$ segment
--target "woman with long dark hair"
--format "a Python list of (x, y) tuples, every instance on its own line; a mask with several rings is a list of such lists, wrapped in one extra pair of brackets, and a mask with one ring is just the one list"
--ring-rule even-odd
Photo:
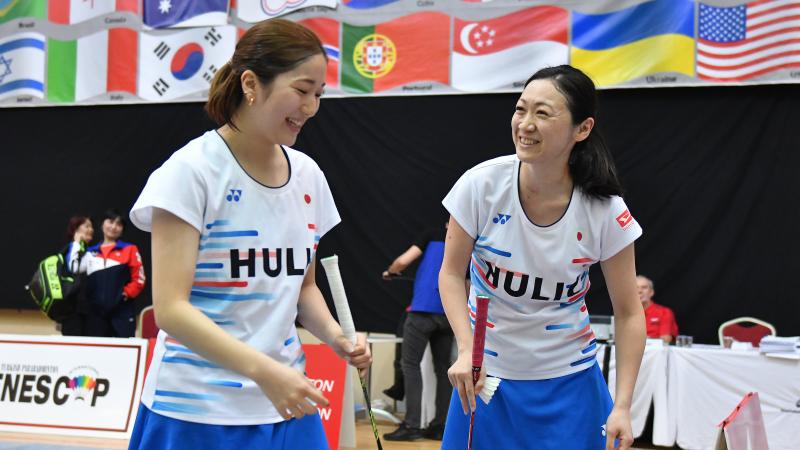
[[(630, 402), (645, 343), (643, 312), (637, 297), (633, 243), (643, 232), (626, 207), (610, 153), (596, 128), (596, 97), (594, 83), (578, 69), (566, 65), (539, 70), (528, 80), (516, 104), (511, 123), (515, 154), (489, 160), (469, 170), (460, 178), (442, 203), (451, 214), (439, 284), (443, 302), (458, 343), (458, 356), (448, 375), (458, 394), (452, 397), (442, 449), (464, 449), (467, 443), (470, 410), (475, 411), (473, 449), (597, 450), (616, 446), (626, 449), (631, 445)], [(585, 298), (589, 288), (589, 266), (599, 262), (614, 308), (617, 344), (617, 386), (614, 404), (596, 361), (597, 344), (590, 327)], [(490, 296), (483, 373), (473, 388), (471, 369), (472, 337), (470, 323), (477, 295)], [(489, 404), (475, 400), (488, 374), (502, 380)], [(469, 269), (471, 276), (470, 293), (464, 290), (463, 275)]]

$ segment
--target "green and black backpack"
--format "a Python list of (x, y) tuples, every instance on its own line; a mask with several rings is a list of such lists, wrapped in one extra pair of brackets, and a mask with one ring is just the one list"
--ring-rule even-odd
[(74, 313), (76, 309), (76, 303), (73, 293), (77, 290), (78, 278), (67, 271), (62, 253), (47, 257), (40, 262), (30, 282), (25, 287), (41, 311), (54, 321), (60, 321)]

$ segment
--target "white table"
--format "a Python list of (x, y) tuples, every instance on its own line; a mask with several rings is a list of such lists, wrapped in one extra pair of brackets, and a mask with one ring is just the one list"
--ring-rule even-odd
[[(665, 420), (656, 420), (668, 416), (667, 405), (667, 361), (669, 348), (663, 345), (663, 341), (648, 340), (648, 345), (646, 345), (634, 390), (631, 408), (631, 423), (633, 435), (636, 439), (641, 436), (645, 427), (648, 413), (652, 402), (654, 409), (653, 443), (660, 445), (669, 439), (667, 424)], [(615, 395), (616, 374), (615, 347), (612, 347), (609, 365), (608, 378), (608, 386), (613, 399)], [(602, 358), (601, 353), (598, 351), (598, 358)]]
[[(759, 393), (770, 450), (800, 450), (800, 361), (774, 358), (763, 355), (754, 350), (746, 351), (723, 349), (716, 346), (695, 346), (690, 348), (673, 347), (669, 349), (668, 368), (668, 404), (667, 427), (671, 442), (655, 443), (659, 445), (672, 445), (675, 441), (681, 448), (696, 450), (713, 449), (718, 425), (736, 406), (748, 392), (754, 391)], [(654, 420), (664, 420), (663, 416)]]

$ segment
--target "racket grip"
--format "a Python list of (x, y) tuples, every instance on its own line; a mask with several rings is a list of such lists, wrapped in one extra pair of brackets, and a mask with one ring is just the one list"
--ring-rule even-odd
[(338, 263), (338, 255), (330, 256), (319, 260), (325, 271), (330, 288), (339, 322), (344, 335), (351, 343), (355, 345), (357, 341), (356, 331), (346, 295)]
[(473, 381), (476, 384), (480, 376), (480, 371), (482, 366), (485, 346), (485, 336), (488, 313), (489, 298), (486, 296), (476, 296), (476, 314), (473, 338), (472, 359)]

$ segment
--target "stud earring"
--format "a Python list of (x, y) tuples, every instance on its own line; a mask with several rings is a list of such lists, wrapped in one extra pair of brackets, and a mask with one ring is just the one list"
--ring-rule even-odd
[(251, 106), (253, 105), (254, 99), (252, 95), (250, 96), (248, 96), (248, 105)]

